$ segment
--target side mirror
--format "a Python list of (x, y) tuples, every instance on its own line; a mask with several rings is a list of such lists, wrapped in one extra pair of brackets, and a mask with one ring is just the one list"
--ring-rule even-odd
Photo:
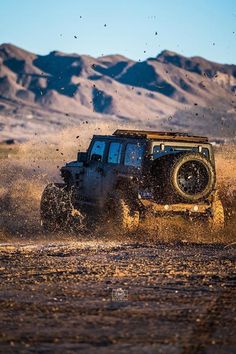
[(79, 162), (83, 162), (83, 163), (87, 162), (87, 152), (78, 152), (77, 157), (77, 161)]
[(102, 156), (98, 154), (92, 154), (91, 159), (91, 161), (95, 161), (98, 162), (102, 161)]

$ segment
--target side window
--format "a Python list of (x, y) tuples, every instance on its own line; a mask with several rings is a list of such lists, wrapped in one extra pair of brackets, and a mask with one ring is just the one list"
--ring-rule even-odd
[[(103, 159), (105, 148), (105, 143), (104, 141), (100, 141), (96, 140), (93, 144), (90, 154), (90, 160), (102, 161)], [(99, 157), (100, 155), (100, 159)], [(95, 157), (97, 158), (94, 158)]]
[(111, 144), (110, 142), (108, 157), (108, 163), (115, 164), (119, 164), (121, 159), (122, 144), (121, 143), (113, 142)]
[(130, 143), (131, 144), (127, 144), (125, 154), (125, 159), (124, 164), (129, 166), (140, 167), (142, 162), (143, 148), (143, 147), (138, 144), (134, 144)]

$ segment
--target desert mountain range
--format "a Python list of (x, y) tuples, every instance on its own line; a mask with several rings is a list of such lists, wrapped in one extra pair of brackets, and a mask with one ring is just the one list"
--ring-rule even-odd
[(117, 122), (117, 126), (126, 125), (151, 129), (171, 129), (207, 135), (215, 139), (234, 139), (236, 128), (236, 65), (218, 64), (199, 57), (188, 58), (173, 52), (165, 51), (154, 57), (141, 62), (137, 62), (120, 55), (112, 55), (96, 58), (86, 55), (70, 54), (54, 51), (46, 55), (36, 55), (10, 44), (1, 44), (0, 49), (0, 142), (9, 139), (23, 140), (28, 139), (34, 134), (39, 134), (78, 124), (85, 121), (97, 123), (107, 121)]

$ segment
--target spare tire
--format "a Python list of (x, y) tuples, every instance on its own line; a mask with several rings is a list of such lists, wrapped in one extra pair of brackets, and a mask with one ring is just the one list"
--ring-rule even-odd
[(172, 161), (169, 166), (171, 166), (164, 172), (168, 175), (166, 180), (167, 184), (169, 181), (170, 193), (172, 193), (179, 198), (189, 202), (196, 202), (207, 198), (214, 188), (216, 181), (216, 175), (214, 166), (211, 163), (203, 154), (190, 152), (191, 153), (184, 153), (180, 154), (175, 158)]

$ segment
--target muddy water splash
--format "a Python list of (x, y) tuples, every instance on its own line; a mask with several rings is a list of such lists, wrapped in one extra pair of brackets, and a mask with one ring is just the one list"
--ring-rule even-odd
[(9, 158), (0, 159), (0, 239), (6, 239), (16, 237), (33, 237), (41, 235), (40, 216), (39, 209), (41, 194), (47, 183), (54, 181), (61, 182), (59, 168), (67, 161), (75, 159), (77, 152), (86, 149), (93, 134), (105, 134), (113, 132), (115, 127), (110, 124), (102, 124), (98, 126), (87, 124), (78, 127), (78, 130), (72, 129), (63, 130), (55, 135), (50, 135), (42, 137), (36, 137), (30, 142), (20, 145), (17, 150), (17, 154), (14, 154)]

